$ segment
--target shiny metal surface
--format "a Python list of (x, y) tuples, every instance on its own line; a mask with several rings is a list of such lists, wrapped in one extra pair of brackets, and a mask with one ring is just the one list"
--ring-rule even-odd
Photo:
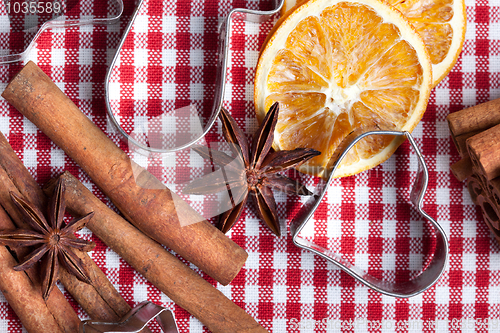
[[(425, 291), (437, 282), (444, 270), (448, 257), (449, 250), (447, 237), (441, 226), (428, 214), (423, 209), (423, 202), (428, 183), (428, 171), (423, 157), (415, 141), (409, 132), (387, 131), (370, 131), (365, 133), (348, 137), (343, 143), (343, 147), (333, 156), (330, 164), (332, 167), (326, 180), (322, 179), (315, 189), (313, 196), (306, 202), (291, 222), (290, 227), (294, 244), (299, 247), (312, 252), (333, 263), (357, 280), (374, 290), (386, 295), (403, 298), (414, 296)], [(405, 136), (415, 151), (418, 158), (418, 169), (416, 178), (411, 192), (410, 199), (416, 209), (434, 228), (436, 239), (435, 251), (429, 264), (423, 272), (414, 279), (400, 283), (395, 283), (377, 279), (344, 259), (341, 254), (335, 253), (304, 238), (300, 237), (300, 233), (308, 223), (312, 223), (311, 218), (328, 190), (336, 170), (349, 151), (360, 139), (371, 135), (386, 135)]]
[[(138, 13), (144, 1), (140, 0), (118, 47), (115, 55), (108, 70), (105, 80), (105, 98), (109, 122), (129, 145), (133, 145), (132, 149), (141, 154), (147, 156), (151, 153), (160, 154), (167, 154), (187, 148), (204, 137), (214, 124), (222, 107), (226, 83), (230, 42), (233, 20), (238, 20), (252, 22), (263, 22), (279, 12), (283, 6), (284, 0), (275, 0), (275, 9), (268, 11), (262, 11), (238, 8), (240, 9), (232, 9), (226, 18), (219, 27), (219, 34), (220, 44), (217, 68), (218, 68), (216, 80), (215, 84), (216, 88), (214, 99), (213, 109), (209, 118), (197, 135), (179, 146), (166, 148), (151, 147), (140, 142), (130, 135), (123, 129), (114, 113), (110, 100), (110, 89), (109, 85), (114, 66), (115, 66), (119, 57), (120, 50), (125, 42), (126, 37), (131, 30)], [(164, 110), (167, 112), (173, 110)]]
[(178, 333), (178, 329), (172, 312), (160, 306), (148, 301), (145, 301), (140, 303), (135, 307), (123, 318), (119, 322), (113, 323), (88, 320), (82, 321), (80, 328), (80, 333), (109, 333), (122, 332), (135, 333), (139, 332), (149, 324), (155, 318), (164, 333)]

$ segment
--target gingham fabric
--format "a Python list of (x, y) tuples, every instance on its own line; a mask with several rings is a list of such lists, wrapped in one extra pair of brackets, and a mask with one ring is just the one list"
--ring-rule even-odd
[[(444, 227), (449, 240), (450, 256), (446, 271), (436, 285), (420, 295), (407, 299), (396, 299), (371, 290), (323, 259), (293, 245), (289, 229), (284, 228), (283, 237), (275, 237), (257, 218), (251, 205), (245, 210), (240, 220), (228, 235), (250, 254), (246, 264), (231, 284), (223, 287), (191, 266), (271, 332), (500, 332), (500, 248), (483, 222), (479, 211), (472, 203), (464, 184), (455, 180), (448, 167), (460, 159), (450, 138), (445, 118), (450, 112), (500, 97), (500, 0), (467, 1), (467, 32), (463, 51), (451, 73), (433, 90), (427, 111), (413, 134), (426, 160), (431, 177), (423, 208)], [(195, 133), (198, 125), (189, 118), (182, 120), (162, 115), (164, 111), (188, 107), (210, 112), (216, 70), (218, 27), (232, 8), (271, 9), (274, 2), (213, 0), (185, 2), (146, 0), (122, 51), (110, 83), (112, 107), (124, 129), (130, 133), (159, 116), (156, 126), (166, 133)], [(433, 249), (432, 233), (408, 202), (408, 196), (417, 168), (415, 153), (405, 143), (393, 157), (379, 167), (356, 176), (334, 181), (303, 236), (329, 248), (376, 277), (392, 281), (404, 281), (419, 273)], [(104, 90), (105, 74), (135, 5), (128, 0), (120, 24), (50, 29), (40, 36), (27, 58), (36, 62), (75, 103), (80, 109), (124, 150), (130, 150), (107, 123)], [(253, 109), (253, 78), (259, 50), (273, 22), (260, 24), (237, 21), (233, 24), (224, 104), (250, 139), (258, 126)], [(111, 205), (81, 169), (32, 124), (1, 98), (0, 103), (0, 128), (24, 163), (41, 185), (64, 170), (69, 170), (105, 202)], [(180, 332), (207, 332), (203, 325), (160, 292), (85, 228), (79, 236), (96, 241), (97, 246), (90, 254), (131, 306), (147, 299), (173, 310)], [(168, 159), (149, 159), (135, 153), (129, 153), (174, 190), (179, 191), (183, 184), (211, 170), (208, 164), (190, 151), (183, 151)], [(74, 18), (106, 14), (107, 0), (82, 0), (70, 10)], [(23, 332), (20, 321), (0, 294), (0, 332)], [(304, 199), (277, 194), (279, 214), (285, 223), (297, 212)], [(23, 64), (16, 63), (0, 66), (0, 91)], [(213, 198), (186, 197), (194, 208), (209, 215)], [(215, 125), (206, 141), (223, 142), (220, 128)], [(65, 293), (81, 318), (88, 319), (84, 311)], [(315, 180), (292, 173), (313, 189)], [(176, 141), (166, 134), (162, 141), (174, 146)]]

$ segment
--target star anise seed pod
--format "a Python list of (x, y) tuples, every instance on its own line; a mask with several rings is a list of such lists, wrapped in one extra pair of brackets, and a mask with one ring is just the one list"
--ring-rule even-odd
[(90, 279), (79, 258), (73, 253), (74, 249), (87, 252), (95, 248), (95, 243), (74, 237), (74, 233), (83, 228), (93, 215), (93, 211), (83, 217), (71, 221), (63, 227), (63, 220), (66, 206), (64, 196), (65, 187), (62, 177), (58, 182), (48, 208), (48, 222), (43, 214), (36, 206), (11, 191), (11, 197), (21, 214), (24, 220), (33, 230), (17, 229), (13, 231), (0, 231), (0, 244), (5, 246), (14, 247), (37, 246), (19, 265), (13, 268), (17, 271), (24, 271), (32, 267), (37, 261), (42, 260), (42, 272), (43, 280), (42, 284), (43, 298), (46, 300), (58, 279), (59, 266), (60, 264), (80, 280), (90, 284)]
[(234, 158), (222, 152), (204, 147), (197, 147), (193, 149), (202, 157), (208, 159), (221, 167), (222, 172), (215, 172), (194, 180), (184, 188), (183, 193), (188, 194), (207, 194), (220, 192), (226, 189), (229, 193), (233, 208), (220, 215), (218, 227), (225, 234), (239, 218), (247, 201), (249, 196), (257, 208), (258, 215), (275, 235), (280, 236), (280, 228), (275, 199), (273, 193), (272, 188), (288, 193), (303, 195), (313, 194), (302, 184), (278, 173), (298, 166), (321, 153), (311, 148), (300, 148), (290, 151), (271, 151), (274, 136), (274, 132), (278, 118), (279, 107), (278, 103), (274, 103), (254, 136), (251, 150), (245, 136), (227, 110), (223, 108), (220, 115), (222, 126), (223, 135), (237, 157)]

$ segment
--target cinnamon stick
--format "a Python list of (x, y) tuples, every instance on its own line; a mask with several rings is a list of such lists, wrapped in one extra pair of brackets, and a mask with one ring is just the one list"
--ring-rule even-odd
[(457, 150), (462, 158), (464, 158), (468, 157), (466, 142), (467, 139), (481, 132), (479, 131), (475, 131), (467, 133), (457, 136), (451, 135), (453, 141)]
[(467, 139), (467, 149), (473, 165), (478, 168), (480, 173), (488, 180), (495, 178), (500, 176), (500, 124), (493, 127)]
[(462, 182), (473, 174), (473, 170), (472, 163), (471, 159), (469, 157), (465, 157), (463, 158), (457, 162), (451, 165), (450, 169), (451, 169), (452, 173), (458, 181)]
[(90, 177), (99, 188), (107, 195), (128, 220), (150, 237), (167, 246), (197, 266), (206, 273), (224, 285), (228, 284), (240, 270), (247, 258), (247, 253), (203, 218), (179, 197), (148, 172), (137, 165), (76, 107), (37, 65), (30, 61), (13, 79), (1, 95), (30, 120), (70, 156)]
[[(86, 253), (78, 251), (74, 253), (81, 259), (84, 266), (91, 278), (91, 284), (86, 284), (66, 272), (64, 268), (60, 267), (61, 274), (60, 279), (66, 289), (76, 300), (93, 320), (116, 321), (124, 316), (131, 308), (112, 285), (101, 270)], [(22, 163), (4, 136), (0, 132), (0, 185), (0, 203), (13, 219), (18, 228), (30, 228), (24, 221), (10, 198), (10, 191), (26, 198), (44, 211), (47, 203), (47, 198), (32, 176)], [(64, 332), (75, 332), (79, 330), (80, 321), (76, 313), (59, 290), (54, 289), (49, 297), (47, 304), (60, 324), (64, 327)], [(40, 284), (38, 273), (35, 268), (27, 273), (36, 283)], [(15, 249), (19, 258), (23, 258), (27, 254), (25, 248)], [(9, 228), (15, 228), (14, 224)]]
[[(1, 132), (0, 134), (0, 205), (11, 217), (14, 220), (15, 224), (9, 219), (10, 225), (5, 225), (5, 228), (14, 229), (17, 227), (29, 228), (20, 215), (17, 209), (14, 205), (10, 197), (10, 191), (23, 196), (28, 194), (37, 200), (43, 200), (44, 196), (40, 188), (36, 192), (36, 187), (32, 186), (32, 182), (36, 183), (10, 146)], [(59, 289), (54, 288), (46, 301), (46, 305), (59, 325), (63, 332), (71, 333), (75, 332), (79, 329), (80, 321), (79, 317)], [(38, 267), (36, 266), (26, 271), (27, 275), (42, 296), (40, 273)], [(24, 258), (28, 251), (22, 248), (13, 250), (19, 258)], [(20, 193), (16, 185), (25, 193)]]
[(91, 285), (77, 279), (75, 276), (60, 268), (60, 279), (63, 285), (73, 297), (93, 320), (97, 320), (105, 322), (117, 322), (132, 309), (114, 287), (102, 271), (89, 256), (85, 253), (79, 251), (75, 253), (82, 261), (91, 281)]
[(468, 108), (449, 114), (446, 118), (451, 132), (454, 137), (457, 137), (466, 133), (483, 131), (500, 123), (500, 99), (496, 99), (491, 101)]
[(490, 198), (486, 195), (482, 195), (478, 196), (478, 204), (481, 208), (483, 214), (483, 218), (486, 220), (491, 227), (497, 230), (500, 230), (500, 218), (497, 212), (494, 208), (493, 204)]
[(478, 175), (473, 175), (467, 179), (467, 187), (472, 200), (474, 204), (478, 205), (478, 198), (480, 195), (484, 195), (484, 191), (485, 192), (481, 183), (481, 180), (476, 176)]
[[(18, 264), (18, 263), (5, 246), (0, 246), (0, 290), (11, 307), (19, 318), (22, 324), (29, 333), (38, 333), (55, 332), (64, 333), (43, 299), (39, 286), (34, 285), (25, 272), (21, 271), (16, 271), (12, 268)], [(4, 209), (0, 206), (0, 230), (6, 230), (13, 229), (13, 224)]]
[(500, 178), (495, 178), (488, 182), (489, 189), (489, 193), (492, 198), (495, 205), (500, 212)]
[[(498, 243), (500, 244), (500, 230), (497, 229), (492, 226), (492, 222), (490, 218), (487, 213), (483, 210), (481, 208), (481, 214), (482, 212), (483, 219), (486, 225)], [(478, 202), (484, 202), (484, 194), (480, 194), (478, 197)]]
[[(65, 172), (60, 177), (64, 177), (66, 188), (65, 197), (68, 209), (71, 213), (79, 216), (94, 211), (94, 216), (87, 226), (91, 231), (149, 281), (176, 303), (197, 318), (213, 332), (268, 332), (242, 309), (226, 297), (222, 293), (167, 251), (159, 244), (141, 232), (109, 208), (89, 191), (85, 186), (69, 173)], [(54, 182), (50, 182), (45, 190), (48, 192), (52, 191)]]

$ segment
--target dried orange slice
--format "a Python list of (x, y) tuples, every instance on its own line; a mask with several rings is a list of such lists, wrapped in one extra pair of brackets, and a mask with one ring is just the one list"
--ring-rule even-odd
[[(465, 37), (466, 27), (466, 13), (464, 0), (387, 0), (388, 3), (403, 13), (408, 20), (412, 24), (423, 39), (432, 62), (433, 82), (434, 87), (450, 72), (457, 60), (462, 49)], [(282, 15), (287, 15), (288, 12), (306, 2), (308, 0), (285, 0), (282, 9)]]
[[(420, 36), (399, 11), (379, 0), (340, 1), (330, 0), (311, 0), (294, 11), (281, 22), (264, 46), (256, 70), (254, 97), (257, 116), (260, 122), (269, 108), (277, 100), (281, 105), (273, 146), (277, 150), (292, 150), (299, 147), (313, 148), (323, 153), (298, 168), (305, 173), (322, 176), (336, 148), (345, 137), (354, 130), (373, 127), (411, 131), (417, 124), (425, 111), (430, 93), (432, 78), (430, 59)], [(349, 176), (375, 166), (386, 160), (402, 142), (401, 138), (371, 136), (360, 141), (337, 170), (335, 177)]]

